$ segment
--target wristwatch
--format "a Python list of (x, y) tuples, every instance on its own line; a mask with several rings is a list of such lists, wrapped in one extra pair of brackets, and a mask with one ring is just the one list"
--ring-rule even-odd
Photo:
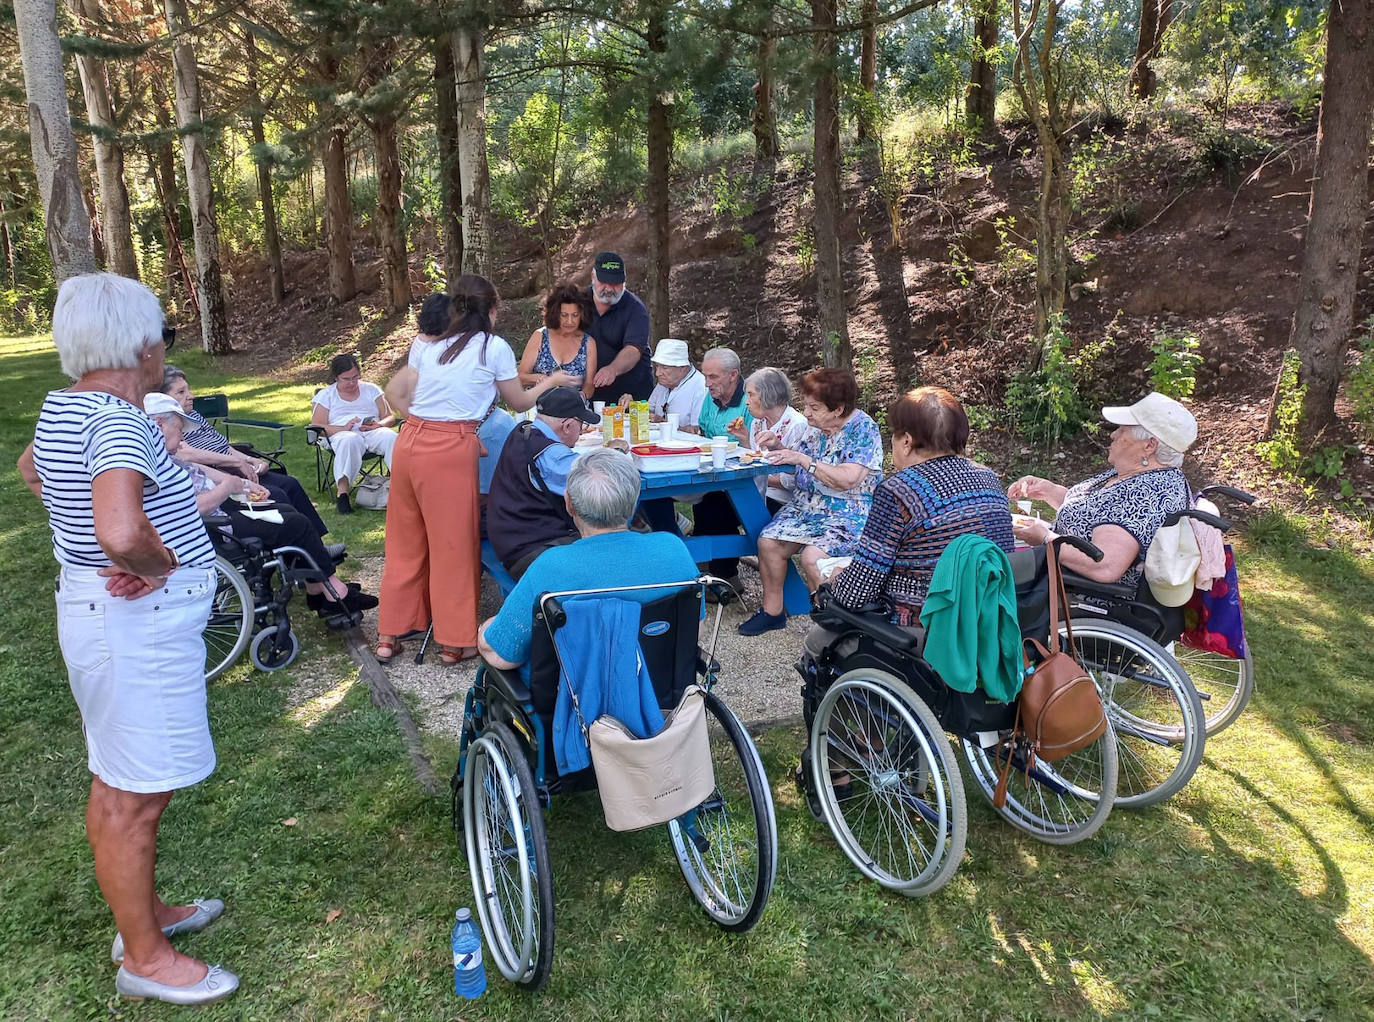
[(816, 471), (818, 462), (813, 457), (808, 464), (808, 472), (814, 475)]
[(169, 546), (164, 545), (165, 551), (171, 559), (171, 565), (164, 574), (170, 574), (180, 567), (179, 559), (175, 550)]

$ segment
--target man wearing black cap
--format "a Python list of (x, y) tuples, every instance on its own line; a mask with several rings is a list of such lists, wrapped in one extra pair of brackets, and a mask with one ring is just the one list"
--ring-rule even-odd
[(626, 394), (637, 400), (648, 400), (654, 385), (649, 356), (650, 319), (645, 304), (625, 287), (626, 274), (624, 260), (615, 252), (601, 252), (594, 259), (590, 292), (595, 308), (588, 332), (596, 341), (599, 368), (594, 378), (594, 399), (614, 403)]
[(547, 390), (536, 403), (537, 419), (520, 423), (508, 436), (493, 473), (486, 505), (487, 535), (497, 556), (512, 577), (518, 580), (535, 558), (548, 547), (570, 543), (580, 536), (565, 506), (564, 497), (568, 472), (577, 456), (572, 449), (585, 425), (601, 421), (577, 390), (565, 386)]

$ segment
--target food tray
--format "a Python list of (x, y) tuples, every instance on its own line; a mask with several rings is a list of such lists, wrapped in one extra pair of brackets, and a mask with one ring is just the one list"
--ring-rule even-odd
[(660, 443), (635, 444), (631, 449), (641, 472), (668, 472), (697, 471), (701, 465), (701, 454), (697, 444), (683, 441), (664, 441)]

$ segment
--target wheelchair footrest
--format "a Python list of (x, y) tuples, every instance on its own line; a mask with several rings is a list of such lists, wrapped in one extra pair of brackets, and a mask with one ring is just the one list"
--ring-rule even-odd
[(344, 631), (359, 626), (362, 620), (362, 614), (359, 610), (351, 613), (342, 612), (324, 617), (325, 624), (328, 629), (336, 631)]

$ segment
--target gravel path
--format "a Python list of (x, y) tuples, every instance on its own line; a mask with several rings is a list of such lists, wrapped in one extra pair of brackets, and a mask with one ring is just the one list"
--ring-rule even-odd
[[(715, 690), (746, 724), (753, 726), (801, 720), (800, 679), (793, 668), (811, 620), (806, 616), (791, 617), (786, 629), (751, 638), (738, 635), (737, 626), (758, 606), (761, 595), (761, 581), (758, 573), (743, 565), (739, 575), (745, 591), (743, 607), (737, 603), (725, 609), (715, 656), (723, 667)], [(395, 688), (416, 698), (415, 717), (421, 731), (457, 740), (460, 732), (464, 699), (477, 671), (475, 661), (447, 667), (440, 662), (437, 646), (431, 646), (422, 665), (413, 663), (419, 640), (407, 640), (404, 651), (385, 668)], [(379, 592), (382, 557), (350, 559), (351, 580), (360, 582), (367, 592)], [(499, 590), (485, 574), (479, 614), (483, 621), (500, 607)], [(376, 643), (376, 615), (369, 615), (362, 626), (370, 642)], [(715, 607), (708, 607), (708, 623), (714, 620)]]

